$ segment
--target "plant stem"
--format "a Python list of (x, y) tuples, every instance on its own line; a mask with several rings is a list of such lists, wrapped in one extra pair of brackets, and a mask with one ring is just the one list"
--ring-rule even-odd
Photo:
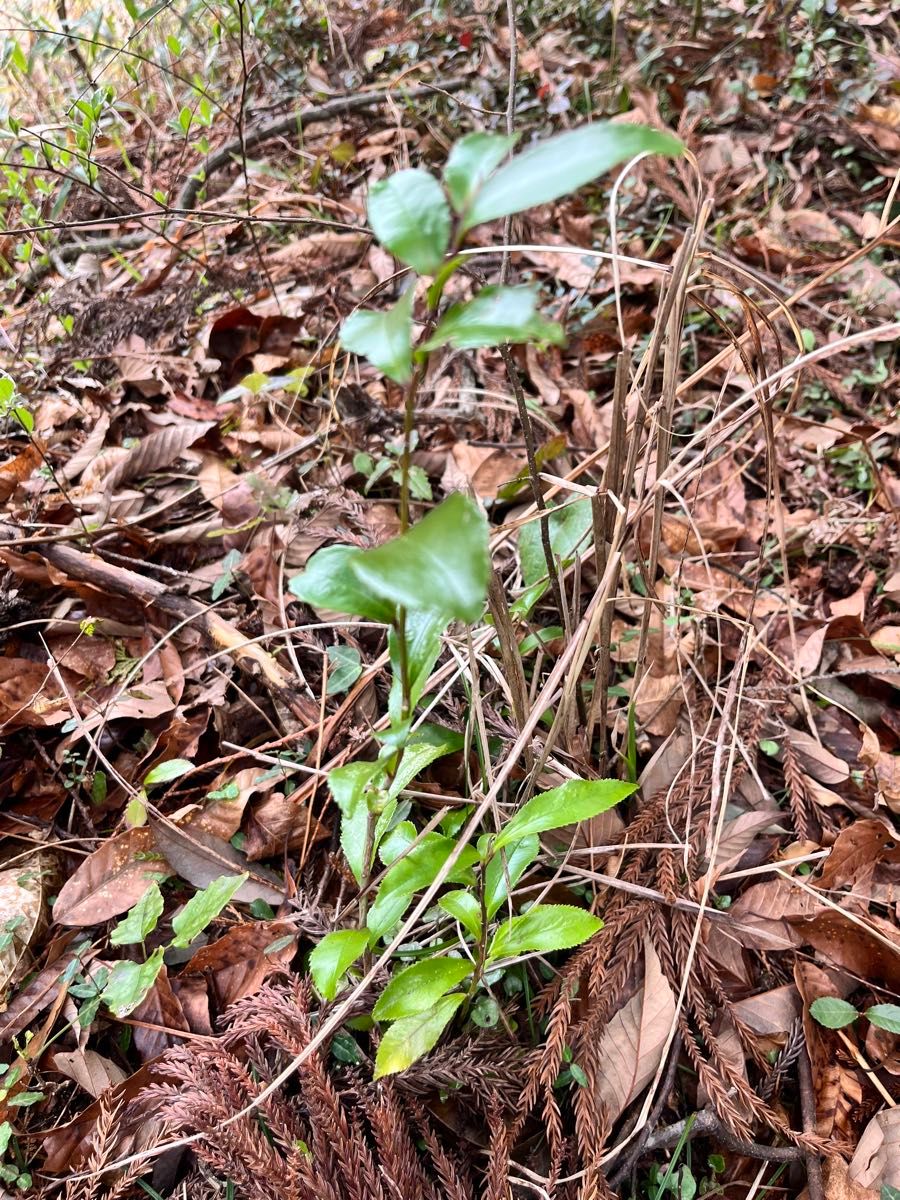
[(540, 520), (541, 542), (555, 604), (561, 620), (565, 625), (565, 609), (559, 577), (551, 546), (548, 513), (541, 488), (534, 439), (534, 431), (517, 367), (508, 346), (504, 344), (499, 347), (514, 394), (524, 437), (533, 502), (541, 515)]

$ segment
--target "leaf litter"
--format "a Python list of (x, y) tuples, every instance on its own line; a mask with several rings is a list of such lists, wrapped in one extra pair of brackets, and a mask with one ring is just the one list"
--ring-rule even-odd
[[(392, 86), (418, 54), (447, 85), (411, 103), (342, 111), (211, 170), (203, 214), (164, 233), (109, 207), (116, 187), (135, 202), (123, 160), (98, 146), (110, 190), (73, 185), (58, 246), (43, 265), (13, 265), (4, 315), (4, 368), (27, 419), (8, 403), (0, 474), (2, 822), (0, 966), (4, 1000), (3, 1179), (22, 1190), (71, 1195), (91, 1197), (103, 1166), (145, 1151), (110, 1187), (136, 1196), (155, 1149), (179, 1132), (199, 1135), (185, 1187), (212, 1196), (211, 1176), (252, 1198), (288, 1174), (293, 1195), (414, 1195), (685, 1196), (759, 1180), (798, 1195), (886, 1197), (899, 1188), (897, 1036), (865, 1018), (871, 1006), (900, 1003), (898, 897), (900, 544), (897, 477), (896, 18), (859, 1), (840, 8), (804, 4), (778, 38), (772, 12), (741, 4), (708, 11), (699, 31), (686, 12), (629, 12), (601, 46), (573, 8), (560, 9), (551, 29), (523, 5), (514, 32), (470, 14), (430, 20), (333, 6), (302, 95), (304, 108), (359, 84)], [(529, 138), (619, 112), (627, 73), (629, 120), (677, 132), (695, 154), (713, 214), (698, 208), (690, 166), (655, 158), (514, 218), (511, 283), (539, 289), (567, 344), (511, 348), (516, 381), (497, 354), (452, 328), (422, 394), (413, 453), (418, 518), (454, 491), (477, 495), (491, 523), (491, 621), (445, 635), (425, 693), (433, 720), (466, 738), (394, 796), (393, 847), (468, 812), (478, 794), (482, 737), (502, 760), (614, 562), (609, 613), (528, 741), (502, 798), (505, 820), (573, 777), (644, 782), (616, 811), (543, 835), (539, 856), (509, 883), (507, 945), (533, 902), (594, 912), (604, 925), (576, 950), (541, 955), (539, 941), (486, 981), (476, 1004), (447, 996), (410, 1033), (431, 1053), (375, 1084), (387, 1056), (410, 1059), (400, 1022), (371, 1031), (373, 994), (334, 980), (348, 1020), (324, 1047), (308, 1052), (324, 1009), (308, 983), (308, 956), (328, 934), (356, 929), (361, 901), (324, 773), (369, 759), (388, 696), (383, 619), (351, 621), (290, 587), (317, 550), (338, 544), (367, 552), (398, 533), (397, 449), (403, 434), (402, 388), (338, 346), (338, 326), (361, 305), (384, 310), (403, 295), (395, 263), (364, 229), (367, 196), (398, 167), (432, 167), (463, 131), (500, 128), (511, 38), (518, 44), (517, 127)], [(178, 106), (157, 91), (166, 118), (153, 157), (140, 119), (121, 130), (148, 197), (186, 170)], [(528, 403), (564, 607), (549, 592), (515, 387)], [(174, 935), (185, 906), (226, 875), (242, 881), (187, 947)], [(157, 958), (161, 966), (128, 1016), (102, 998), (116, 970)], [(479, 229), (457, 304), (476, 275), (502, 283), (499, 223)], [(439, 919), (426, 912), (410, 941), (478, 922), (460, 875)], [(111, 934), (155, 884), (164, 910), (139, 947)], [(124, 241), (72, 270), (85, 222), (100, 216)], [(840, 1030), (815, 1021), (816, 1000), (841, 1000), (862, 1015)], [(442, 567), (423, 561), (387, 598), (406, 602)], [(764, 381), (800, 353), (827, 352), (781, 389)], [(279, 1066), (300, 1055), (296, 1076), (268, 1095)], [(283, 79), (273, 86), (278, 115), (298, 105)], [(242, 1108), (256, 1105), (275, 1136), (265, 1139)], [(228, 122), (209, 122), (210, 146), (229, 143)], [(695, 229), (689, 273), (676, 271)], [(448, 604), (465, 582), (446, 575)]]

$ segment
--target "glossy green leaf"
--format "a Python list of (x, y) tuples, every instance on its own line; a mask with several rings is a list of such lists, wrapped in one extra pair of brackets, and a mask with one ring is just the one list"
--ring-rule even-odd
[(540, 849), (539, 839), (536, 834), (530, 834), (515, 842), (508, 845), (493, 856), (485, 868), (485, 904), (489, 920), (495, 915), (526, 870), (537, 857)]
[(412, 609), (438, 612), (447, 617), (472, 622), (480, 617), (486, 595), (489, 567), (487, 522), (477, 504), (460, 493), (454, 493), (402, 536), (362, 553), (351, 561), (351, 568), (361, 582), (382, 598)]
[(395, 616), (395, 605), (375, 594), (361, 582), (351, 565), (365, 553), (355, 547), (336, 545), (319, 550), (312, 556), (305, 570), (289, 582), (289, 589), (294, 596), (313, 607), (351, 614), (369, 620), (387, 624), (393, 621)]
[(415, 290), (411, 286), (391, 308), (383, 311), (356, 311), (343, 322), (340, 335), (342, 345), (345, 349), (364, 357), (386, 376), (400, 384), (407, 383), (412, 376), (412, 312)]
[[(340, 835), (340, 843), (355, 879), (360, 883), (370, 864), (365, 861), (365, 852), (370, 814), (366, 792), (368, 785), (385, 771), (385, 763), (375, 760), (354, 762), (328, 772), (328, 785), (332, 796), (342, 815)], [(370, 850), (373, 855), (377, 847), (374, 843)]]
[(440, 908), (458, 921), (462, 926), (476, 941), (480, 940), (482, 929), (481, 907), (477, 898), (472, 892), (465, 890), (457, 890), (444, 894), (438, 901)]
[(165, 905), (158, 883), (152, 881), (146, 891), (129, 911), (124, 919), (117, 924), (110, 934), (110, 943), (114, 945), (135, 944), (143, 943), (146, 938), (155, 928)]
[(125, 1017), (138, 1007), (152, 987), (163, 965), (164, 947), (159, 947), (147, 961), (142, 963), (126, 961), (117, 962), (113, 968), (101, 997), (113, 1014), (119, 1017)]
[(518, 140), (518, 135), (505, 135), (476, 132), (467, 135), (453, 144), (442, 175), (453, 209), (459, 214), (464, 214), (473, 201), (478, 191), (487, 179), (500, 164)]
[[(586, 499), (551, 508), (548, 519), (551, 548), (554, 559), (568, 560), (578, 548), (582, 553), (590, 543), (593, 526), (593, 520), (590, 500)], [(534, 519), (520, 529), (518, 541), (519, 555), (524, 583), (529, 587), (546, 578), (547, 568), (543, 548), (539, 521)]]
[(450, 729), (424, 722), (410, 737), (404, 749), (388, 793), (390, 798), (394, 798), (428, 766), (437, 759), (462, 749), (464, 742), (463, 735)]
[(840, 1029), (850, 1024), (858, 1018), (859, 1014), (855, 1007), (847, 1002), (836, 997), (822, 997), (812, 1002), (810, 1006), (810, 1013), (818, 1023), (829, 1029)]
[(464, 1000), (462, 993), (443, 997), (431, 1008), (424, 1012), (395, 1022), (385, 1033), (378, 1048), (373, 1078), (377, 1079), (404, 1070), (432, 1049)]
[(174, 935), (172, 946), (178, 948), (186, 948), (223, 910), (238, 890), (249, 879), (249, 873), (245, 873), (232, 876), (223, 876), (214, 880), (205, 888), (195, 893), (180, 912), (173, 918), (172, 927)]
[(585, 910), (574, 906), (550, 904), (536, 904), (523, 915), (511, 918), (499, 927), (489, 947), (488, 958), (493, 959), (508, 957), (536, 951), (543, 952), (565, 949), (581, 944), (603, 927), (603, 922)]
[[(427, 834), (401, 859), (392, 864), (384, 876), (375, 900), (368, 913), (367, 923), (373, 938), (382, 937), (396, 926), (401, 919), (413, 895), (430, 885), (456, 847), (454, 839), (432, 832)], [(471, 869), (478, 856), (472, 847), (465, 847), (449, 875), (448, 882), (471, 883)]]
[(194, 769), (194, 764), (185, 759), (175, 758), (159, 764), (148, 772), (143, 781), (145, 787), (169, 782), (180, 777)]
[(459, 349), (468, 349), (495, 346), (507, 343), (544, 342), (563, 344), (566, 338), (560, 325), (543, 317), (538, 310), (537, 288), (527, 286), (511, 287), (498, 285), (485, 287), (468, 301), (452, 305), (440, 320), (433, 334), (421, 348), (425, 352), (448, 344)]
[(464, 227), (468, 229), (478, 224), (513, 214), (571, 193), (619, 164), (643, 152), (674, 156), (683, 153), (683, 144), (671, 134), (632, 124), (615, 124), (600, 122), (559, 134), (530, 146), (492, 174), (479, 190), (465, 218)]
[(532, 834), (537, 834), (591, 818), (613, 807), (636, 790), (638, 785), (615, 780), (569, 780), (560, 787), (533, 797), (509, 820), (494, 840), (493, 847), (495, 851)]
[(869, 1022), (879, 1028), (895, 1034), (900, 1034), (900, 1006), (893, 1004), (886, 1003), (872, 1006), (866, 1010), (865, 1015)]
[(364, 930), (338, 930), (328, 934), (320, 940), (309, 956), (309, 970), (316, 988), (326, 1000), (333, 1000), (337, 993), (339, 982), (351, 965), (362, 956), (369, 944), (369, 934)]
[(369, 223), (381, 244), (403, 262), (421, 274), (432, 275), (439, 269), (449, 245), (451, 221), (450, 210), (442, 188), (436, 179), (422, 168), (400, 171), (377, 183), (371, 189), (368, 205)]
[(416, 963), (404, 969), (393, 977), (376, 1003), (372, 1015), (377, 1020), (395, 1020), (413, 1016), (433, 1007), (440, 997), (462, 982), (475, 969), (469, 960), (449, 958), (431, 958)]

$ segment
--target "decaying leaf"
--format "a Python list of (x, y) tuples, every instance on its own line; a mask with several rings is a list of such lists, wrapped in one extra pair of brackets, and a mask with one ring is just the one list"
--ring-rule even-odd
[(86, 858), (59, 892), (53, 908), (53, 919), (64, 925), (83, 926), (98, 924), (124, 912), (138, 901), (152, 881), (164, 879), (172, 875), (172, 869), (157, 848), (151, 831), (146, 828), (135, 828), (104, 842)]

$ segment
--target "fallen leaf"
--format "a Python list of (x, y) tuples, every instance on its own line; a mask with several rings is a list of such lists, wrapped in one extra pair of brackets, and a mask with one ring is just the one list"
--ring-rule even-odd
[(260, 899), (279, 906), (284, 898), (284, 891), (275, 874), (259, 867), (251, 869), (245, 857), (240, 854), (228, 843), (190, 825), (182, 827), (166, 819), (151, 818), (150, 827), (155, 844), (179, 876), (199, 889), (207, 887), (211, 882), (224, 876), (249, 872), (250, 877), (234, 892), (234, 899), (248, 903)]
[(676, 1014), (675, 998), (664, 975), (654, 948), (648, 938), (644, 947), (645, 975), (643, 985), (631, 1000), (612, 1018), (602, 1036), (598, 1050), (597, 1087), (609, 1120), (614, 1121), (643, 1090), (656, 1073)]
[(42, 876), (47, 864), (42, 861), (39, 853), (17, 866), (0, 872), (0, 927), (9, 940), (0, 951), (0, 995), (9, 983), (17, 981), (24, 973), (23, 960), (42, 914), (44, 899)]
[(900, 1188), (900, 1108), (890, 1108), (880, 1112), (869, 1122), (860, 1139), (848, 1168), (848, 1177), (854, 1182), (862, 1186), (882, 1189), (886, 1187)]
[(297, 948), (297, 931), (295, 926), (285, 921), (249, 922), (233, 927), (221, 938), (199, 949), (183, 969), (182, 978), (198, 974), (206, 975), (220, 1012), (243, 997), (255, 993), (270, 974), (285, 969), (293, 959)]
[(60, 891), (53, 908), (53, 918), (61, 924), (72, 926), (88, 926), (101, 923), (126, 911), (138, 901), (152, 882), (167, 878), (174, 872), (156, 848), (151, 830), (144, 828), (135, 828), (104, 842), (84, 860)]
[(125, 1072), (109, 1059), (92, 1050), (79, 1050), (71, 1052), (58, 1051), (54, 1054), (52, 1061), (54, 1069), (66, 1077), (73, 1080), (95, 1099), (108, 1088), (121, 1083), (126, 1077)]
[(830, 752), (809, 734), (803, 731), (789, 728), (786, 735), (803, 769), (815, 779), (826, 785), (835, 785), (846, 781), (850, 775), (850, 765)]

